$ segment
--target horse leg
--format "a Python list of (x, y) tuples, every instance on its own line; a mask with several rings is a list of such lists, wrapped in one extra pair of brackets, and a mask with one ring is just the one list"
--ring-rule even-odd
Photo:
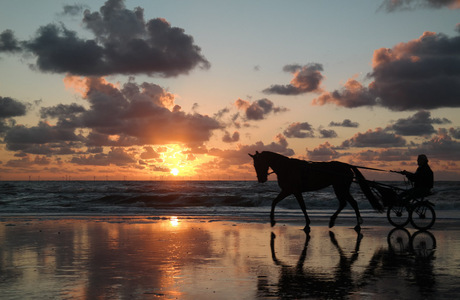
[(343, 209), (346, 205), (346, 201), (341, 197), (337, 196), (337, 197), (339, 201), (339, 206), (336, 212), (331, 216), (329, 224), (329, 228), (331, 228), (335, 225), (335, 221), (339, 214)]
[(272, 201), (271, 211), (270, 216), (271, 224), (272, 228), (276, 223), (274, 216), (275, 206), (281, 201), (289, 195), (290, 193), (283, 191), (281, 191), (277, 197)]
[(310, 231), (310, 220), (307, 213), (305, 203), (301, 193), (300, 192), (294, 194), (305, 217), (306, 223), (304, 230), (307, 233), (311, 232)]
[(360, 226), (363, 222), (363, 220), (360, 214), (357, 202), (351, 195), (348, 191), (349, 198), (348, 196), (347, 200), (349, 204), (352, 206), (355, 212), (357, 220), (357, 224), (354, 229), (355, 229), (355, 231), (359, 233), (361, 229), (361, 226)]
[(360, 224), (364, 223), (363, 222), (362, 218), (361, 218), (357, 202), (356, 201), (351, 195), (349, 191), (349, 185), (347, 186), (341, 185), (339, 186), (334, 186), (334, 190), (336, 195), (340, 202), (338, 210), (334, 214), (331, 218), (329, 226), (330, 228), (334, 226), (335, 220), (340, 212), (346, 205), (347, 201), (351, 205), (355, 212), (357, 220), (357, 225), (353, 228), (359, 233), (361, 229)]

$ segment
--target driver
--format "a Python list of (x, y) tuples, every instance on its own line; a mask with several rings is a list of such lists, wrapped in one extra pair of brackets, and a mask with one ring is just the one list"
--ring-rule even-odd
[(417, 198), (424, 197), (430, 194), (433, 187), (434, 180), (433, 177), (433, 173), (428, 163), (428, 159), (426, 155), (420, 154), (417, 159), (418, 168), (414, 174), (405, 170), (401, 172), (404, 175), (409, 179), (409, 181), (413, 182), (414, 186), (406, 192), (404, 192), (402, 196), (409, 196), (413, 198)]

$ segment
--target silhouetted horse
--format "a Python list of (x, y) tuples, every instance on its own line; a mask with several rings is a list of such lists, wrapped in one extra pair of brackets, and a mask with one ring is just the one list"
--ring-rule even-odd
[(295, 196), (305, 217), (306, 223), (304, 230), (308, 233), (309, 229), (310, 220), (306, 211), (306, 207), (302, 196), (302, 192), (314, 191), (322, 189), (332, 185), (335, 193), (339, 201), (339, 206), (337, 210), (330, 218), (329, 227), (333, 227), (336, 219), (338, 215), (346, 205), (347, 201), (352, 206), (356, 214), (357, 222), (355, 230), (360, 232), (362, 221), (357, 203), (351, 195), (349, 190), (355, 176), (357, 181), (373, 208), (379, 211), (383, 211), (383, 207), (370, 189), (362, 173), (354, 166), (344, 163), (336, 161), (326, 162), (310, 162), (302, 160), (289, 158), (279, 154), (267, 151), (264, 151), (260, 153), (256, 151), (255, 155), (248, 154), (254, 159), (254, 166), (260, 183), (266, 182), (268, 177), (268, 169), (271, 168), (278, 178), (278, 184), (281, 189), (280, 193), (272, 202), (270, 217), (272, 227), (276, 224), (274, 216), (275, 206), (283, 199), (292, 194)]

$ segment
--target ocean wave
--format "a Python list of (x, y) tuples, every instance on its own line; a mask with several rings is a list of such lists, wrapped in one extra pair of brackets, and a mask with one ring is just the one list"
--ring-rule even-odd
[[(22, 181), (0, 182), (0, 213), (6, 214), (11, 213), (94, 213), (107, 214), (114, 213), (157, 214), (167, 210), (183, 211), (187, 213), (212, 213), (216, 211), (243, 213), (249, 211), (255, 212), (259, 209), (268, 210), (273, 200), (280, 192), (276, 182), (269, 182), (262, 184), (251, 181), (77, 181), (35, 181), (29, 182)], [(460, 182), (437, 182), (429, 201), (435, 203), (436, 210), (460, 210)], [(321, 190), (302, 194), (308, 210), (328, 211), (337, 209), (338, 203), (332, 187)], [(371, 206), (357, 185), (353, 185), (351, 191), (361, 210), (370, 210)], [(296, 199), (292, 195), (278, 204), (279, 209), (300, 211)], [(388, 184), (401, 187), (404, 183), (398, 182), (389, 182)]]

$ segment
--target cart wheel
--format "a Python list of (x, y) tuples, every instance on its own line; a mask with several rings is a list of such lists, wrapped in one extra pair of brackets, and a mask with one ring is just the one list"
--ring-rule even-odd
[(433, 255), (436, 248), (436, 240), (433, 234), (427, 231), (418, 231), (412, 235), (410, 243), (413, 251), (416, 256), (422, 258), (428, 258), (432, 256)]
[(401, 255), (407, 254), (410, 250), (410, 233), (404, 228), (393, 228), (388, 235), (387, 240), (390, 251), (394, 253), (394, 254)]
[(436, 219), (436, 215), (433, 207), (425, 202), (419, 202), (414, 205), (410, 214), (410, 221), (412, 225), (416, 228), (420, 230), (424, 230), (428, 229), (432, 227)]
[(405, 205), (393, 205), (388, 207), (387, 214), (388, 221), (394, 226), (397, 227), (403, 227), (409, 223), (409, 211), (407, 206)]

